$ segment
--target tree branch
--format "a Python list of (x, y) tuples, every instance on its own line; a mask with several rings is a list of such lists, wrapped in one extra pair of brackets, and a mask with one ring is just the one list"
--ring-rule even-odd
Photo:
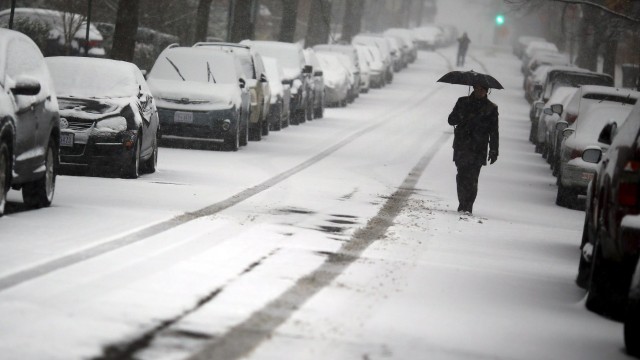
[[(616, 11), (610, 9), (603, 5), (595, 3), (591, 1), (587, 0), (550, 0), (552, 1), (573, 4), (583, 5), (595, 7), (612, 15), (619, 17), (637, 24), (640, 24), (640, 18), (636, 18)], [(529, 3), (529, 0), (505, 0), (505, 2), (512, 4), (518, 4)]]

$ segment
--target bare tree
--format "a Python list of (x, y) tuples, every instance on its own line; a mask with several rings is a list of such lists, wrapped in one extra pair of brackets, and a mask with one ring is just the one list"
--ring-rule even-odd
[(194, 39), (195, 42), (202, 41), (206, 41), (206, 39), (208, 32), (209, 18), (211, 6), (213, 0), (199, 0), (198, 5), (198, 9), (196, 15), (196, 19)]
[(309, 16), (309, 21), (306, 38), (305, 39), (305, 46), (310, 47), (314, 46), (314, 45), (327, 43), (330, 35), (331, 14), (332, 0), (312, 0)]
[(282, 0), (282, 16), (280, 32), (278, 40), (284, 42), (295, 42), (295, 37), (296, 26), (298, 11), (298, 0)]
[(132, 62), (133, 61), (135, 49), (136, 36), (137, 32), (139, 15), (139, 10), (140, 0), (119, 0), (116, 20), (113, 38), (113, 44), (111, 52), (111, 57), (114, 59)]
[(345, 12), (343, 20), (341, 40), (346, 42), (350, 42), (354, 36), (360, 32), (361, 28), (362, 19), (364, 11), (365, 0), (351, 0), (346, 2)]
[(230, 9), (230, 28), (228, 40), (232, 42), (238, 42), (245, 39), (253, 39), (255, 31), (255, 24), (257, 17), (257, 9), (258, 5), (257, 0), (231, 0)]

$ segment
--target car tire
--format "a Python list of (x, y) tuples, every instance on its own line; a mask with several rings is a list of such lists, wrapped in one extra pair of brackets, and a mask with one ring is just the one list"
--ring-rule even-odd
[(323, 118), (324, 114), (324, 109), (321, 105), (320, 107), (314, 109), (314, 118), (318, 119)]
[(139, 177), (140, 173), (140, 163), (141, 141), (141, 134), (142, 133), (138, 132), (134, 146), (134, 150), (131, 158), (129, 162), (124, 166), (123, 170), (122, 177), (131, 179), (135, 179)]
[(556, 205), (569, 208), (574, 208), (577, 204), (578, 197), (576, 191), (573, 189), (562, 185), (560, 178), (558, 176), (558, 184), (556, 200)]
[(632, 356), (636, 357), (640, 357), (640, 301), (636, 299), (630, 299), (628, 302), (624, 324), (624, 339), (627, 353)]
[(313, 107), (313, 102), (309, 102), (308, 106), (307, 104), (306, 115), (306, 120), (310, 121), (314, 119), (314, 115), (315, 115)]
[(35, 208), (48, 207), (52, 202), (55, 191), (55, 184), (58, 168), (58, 150), (55, 141), (51, 138), (49, 142), (45, 156), (45, 173), (41, 178), (32, 182), (26, 183), (22, 186), (22, 195), (25, 205), (29, 208)]
[(262, 136), (268, 136), (270, 131), (270, 124), (269, 119), (266, 118), (261, 122), (262, 126)]
[(603, 258), (599, 240), (597, 240), (591, 263), (591, 271), (588, 291), (585, 305), (588, 310), (598, 314), (611, 317), (619, 321), (622, 317), (623, 305), (621, 297), (616, 294), (616, 288), (618, 288), (613, 284), (619, 282), (621, 274), (617, 270), (617, 266), (611, 262)]
[(242, 117), (240, 116), (238, 120), (238, 126), (240, 130), (239, 137), (239, 144), (240, 146), (244, 146), (248, 145), (249, 137), (249, 127), (248, 120), (244, 127), (243, 125), (242, 127)]
[(590, 243), (588, 234), (589, 230), (589, 226), (588, 221), (589, 217), (588, 210), (585, 214), (585, 219), (584, 223), (580, 249), (580, 257), (579, 262), (578, 273), (576, 279), (576, 285), (581, 288), (586, 290), (589, 286), (591, 263), (585, 259), (584, 255), (582, 250), (584, 246)]
[(237, 151), (239, 148), (241, 144), (240, 137), (240, 124), (239, 124), (235, 127), (235, 131), (233, 134), (229, 134), (225, 137), (223, 146), (226, 151)]
[(152, 154), (143, 164), (145, 172), (150, 174), (155, 172), (157, 167), (158, 153), (158, 140), (157, 136), (156, 136), (153, 141), (152, 148)]
[(6, 207), (6, 198), (9, 187), (10, 171), (10, 155), (8, 147), (6, 143), (0, 141), (0, 217), (4, 215), (5, 205)]

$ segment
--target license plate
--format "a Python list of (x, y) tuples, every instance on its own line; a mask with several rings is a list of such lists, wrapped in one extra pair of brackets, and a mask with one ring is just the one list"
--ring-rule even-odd
[(193, 114), (190, 112), (175, 112), (174, 117), (174, 122), (177, 123), (193, 123)]
[(72, 133), (61, 133), (60, 136), (60, 146), (65, 146), (69, 147), (73, 146), (74, 142), (74, 134)]
[(594, 176), (594, 174), (592, 173), (582, 173), (582, 178), (585, 180), (592, 180)]

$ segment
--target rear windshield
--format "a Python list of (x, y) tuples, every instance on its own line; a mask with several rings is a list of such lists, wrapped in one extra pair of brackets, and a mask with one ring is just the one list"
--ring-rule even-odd
[(584, 99), (589, 99), (603, 101), (610, 101), (615, 102), (632, 105), (636, 103), (637, 99), (630, 96), (631, 95), (625, 96), (607, 94), (591, 93), (583, 96)]

